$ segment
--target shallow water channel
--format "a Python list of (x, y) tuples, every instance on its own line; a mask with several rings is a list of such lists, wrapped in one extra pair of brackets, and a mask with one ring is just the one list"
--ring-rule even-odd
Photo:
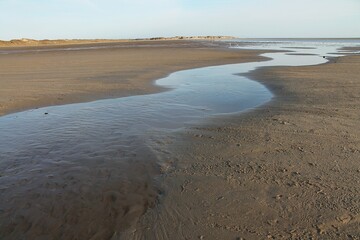
[(157, 80), (155, 84), (170, 89), (161, 93), (82, 103), (48, 107), (11, 114), (0, 118), (0, 229), (0, 238), (18, 238), (24, 236), (40, 236), (44, 238), (54, 236), (66, 238), (78, 237), (84, 239), (101, 232), (103, 237), (111, 237), (115, 232), (125, 228), (148, 208), (154, 205), (159, 191), (153, 186), (153, 177), (160, 173), (158, 169), (156, 151), (152, 148), (154, 141), (159, 141), (160, 136), (205, 121), (210, 117), (222, 114), (234, 114), (254, 108), (271, 100), (273, 95), (266, 87), (245, 77), (237, 75), (246, 73), (260, 67), (271, 66), (293, 66), (321, 64), (327, 61), (323, 56), (337, 51), (338, 45), (315, 46), (300, 48), (284, 45), (270, 47), (260, 44), (250, 48), (268, 48), (292, 51), (292, 53), (281, 52), (264, 54), (268, 61), (208, 67), (175, 72), (165, 78)]

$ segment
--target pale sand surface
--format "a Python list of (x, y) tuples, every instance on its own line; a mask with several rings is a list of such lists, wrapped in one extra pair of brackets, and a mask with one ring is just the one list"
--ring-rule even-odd
[(275, 100), (266, 105), (244, 114), (220, 118), (211, 122), (205, 126), (199, 126), (178, 135), (167, 147), (171, 153), (162, 157), (173, 161), (174, 167), (163, 176), (163, 186), (165, 194), (159, 205), (148, 211), (135, 228), (124, 234), (124, 239), (360, 239), (360, 97), (360, 56), (349, 56), (338, 59), (332, 63), (317, 66), (295, 67), (280, 67), (263, 69), (250, 74), (252, 78), (264, 83), (276, 94)]
[(185, 69), (205, 66), (258, 60), (263, 58), (258, 57), (255, 51), (233, 51), (223, 48), (216, 48), (212, 42), (170, 41), (143, 41), (115, 43), (84, 44), (80, 46), (84, 48), (95, 47), (107, 47), (99, 49), (84, 49), (80, 51), (60, 51), (71, 46), (31, 47), (22, 48), (0, 49), (0, 51), (12, 51), (12, 54), (0, 54), (0, 115), (22, 110), (45, 106), (88, 101), (105, 98), (111, 98), (155, 92), (161, 90), (153, 84), (153, 80), (163, 77), (172, 72)]

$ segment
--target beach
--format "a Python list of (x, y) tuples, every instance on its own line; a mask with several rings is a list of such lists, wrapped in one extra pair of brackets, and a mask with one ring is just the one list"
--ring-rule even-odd
[(317, 66), (265, 68), (248, 74), (251, 78), (264, 84), (275, 94), (275, 98), (269, 103), (247, 113), (213, 120), (205, 126), (198, 126), (178, 135), (178, 139), (167, 147), (171, 149), (175, 167), (162, 177), (163, 185), (166, 194), (155, 208), (148, 211), (135, 228), (126, 233), (125, 238), (132, 239), (359, 239), (360, 235), (360, 177), (359, 157), (360, 153), (359, 100), (360, 83), (359, 74), (360, 56), (349, 56), (333, 60), (329, 63)]
[[(360, 164), (360, 129), (359, 124), (360, 56), (345, 56), (321, 65), (300, 67), (273, 67), (258, 69), (246, 75), (250, 78), (263, 84), (275, 95), (269, 103), (243, 113), (211, 118), (205, 123), (195, 125), (176, 132), (162, 143), (163, 155), (153, 156), (141, 147), (136, 161), (146, 158), (157, 158), (140, 169), (132, 169), (135, 165), (116, 165), (145, 177), (135, 179), (136, 193), (124, 202), (139, 201), (135, 208), (129, 208), (111, 191), (105, 192), (103, 200), (107, 212), (88, 211), (84, 208), (79, 211), (76, 204), (67, 211), (70, 199), (62, 196), (60, 207), (52, 206), (52, 217), (67, 213), (66, 221), (67, 230), (53, 219), (47, 223), (54, 229), (42, 229), (40, 223), (46, 221), (41, 215), (34, 216), (37, 225), (24, 220), (18, 227), (7, 225), (8, 236), (27, 236), (11, 234), (12, 229), (25, 233), (29, 231), (29, 240), (38, 237), (63, 237), (84, 239), (91, 236), (95, 239), (321, 239), (360, 239)], [(0, 51), (20, 51), (0, 55), (0, 115), (41, 107), (153, 93), (167, 90), (154, 85), (154, 81), (175, 71), (198, 67), (266, 60), (258, 55), (264, 51), (228, 49), (226, 44), (209, 41), (162, 41), (107, 43), (105, 48), (98, 48), (102, 43), (81, 45), (80, 49), (68, 49), (75, 46), (55, 46), (0, 49)], [(95, 206), (98, 195), (90, 190), (101, 189), (101, 184), (108, 184), (106, 179), (108, 172), (99, 173), (104, 177), (94, 188), (90, 183), (82, 197), (88, 197), (89, 209)], [(96, 219), (98, 215), (103, 230), (96, 233), (91, 232), (90, 226), (78, 219)], [(50, 180), (57, 188), (75, 180), (55, 177), (56, 181)], [(147, 184), (154, 175), (157, 185), (155, 189)], [(74, 187), (66, 197), (73, 197), (78, 190)], [(26, 210), (16, 215), (29, 217)], [(98, 166), (91, 164), (89, 174)], [(95, 228), (99, 225), (94, 221), (90, 225)], [(144, 191), (147, 195), (143, 200), (140, 196)], [(121, 210), (113, 206), (120, 203)], [(53, 234), (43, 235), (50, 230)], [(50, 186), (44, 190), (54, 189)], [(100, 220), (108, 218), (109, 222)], [(24, 202), (23, 209), (28, 207)]]
[[(168, 41), (156, 41), (90, 44), (78, 45), (14, 48), (1, 50), (1, 92), (3, 116), (0, 122), (0, 131), (2, 135), (0, 146), (1, 169), (0, 176), (2, 198), (0, 202), (0, 239), (17, 239), (21, 238), (36, 239), (62, 238), (69, 239), (107, 239), (118, 236), (120, 232), (130, 227), (150, 208), (156, 205), (158, 196), (162, 194), (156, 179), (162, 172), (156, 155), (146, 142), (142, 127), (148, 118), (129, 119), (125, 111), (133, 111), (131, 107), (125, 107), (116, 118), (111, 114), (118, 108), (117, 103), (126, 101), (108, 99), (119, 97), (160, 92), (168, 89), (153, 85), (154, 81), (175, 71), (194, 67), (260, 60), (266, 59), (258, 56), (258, 51), (235, 51), (225, 48), (227, 44), (221, 45), (210, 42)], [(105, 107), (103, 112), (98, 108), (91, 107), (100, 103), (111, 101), (112, 109)], [(37, 107), (60, 105), (56, 109), (65, 107), (64, 111), (54, 111)], [(139, 113), (146, 111), (146, 102), (140, 102)], [(67, 104), (105, 99), (109, 100), (80, 104)], [(85, 110), (95, 115), (89, 117), (81, 113)], [(132, 122), (140, 121), (132, 130)], [(130, 123), (130, 127), (124, 127), (123, 123)]]
[(219, 48), (219, 44), (213, 43), (209, 41), (201, 42), (175, 40), (171, 41), (162, 40), (158, 41), (130, 41), (110, 43), (64, 45), (54, 45), (35, 47), (26, 47), (0, 48), (0, 51), (10, 54), (0, 54), (0, 115), (23, 110), (47, 106), (91, 101), (100, 99), (152, 93), (164, 90), (153, 85), (153, 81), (176, 71), (192, 68), (259, 60), (263, 58), (256, 56), (260, 52), (252, 51), (240, 51), (228, 50), (226, 44)]

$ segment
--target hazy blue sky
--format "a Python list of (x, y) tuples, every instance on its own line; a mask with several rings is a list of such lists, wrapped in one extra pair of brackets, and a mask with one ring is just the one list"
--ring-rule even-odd
[(229, 35), (241, 37), (360, 37), (360, 0), (203, 0), (0, 0), (0, 39), (25, 38), (48, 39), (61, 38), (132, 38), (183, 35)]

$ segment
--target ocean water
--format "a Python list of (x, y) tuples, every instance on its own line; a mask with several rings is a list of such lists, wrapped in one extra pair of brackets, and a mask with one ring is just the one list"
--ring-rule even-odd
[(292, 38), (286, 39), (282, 38), (270, 38), (248, 39), (242, 39), (238, 38), (240, 39), (225, 40), (229, 45), (229, 47), (237, 48), (271, 50), (291, 50), (297, 49), (299, 53), (305, 54), (309, 53), (319, 55), (334, 56), (338, 56), (349, 53), (358, 54), (360, 53), (360, 50), (346, 50), (342, 48), (349, 47), (360, 47), (360, 38), (331, 38), (326, 39), (318, 38), (309, 39), (303, 38)]

